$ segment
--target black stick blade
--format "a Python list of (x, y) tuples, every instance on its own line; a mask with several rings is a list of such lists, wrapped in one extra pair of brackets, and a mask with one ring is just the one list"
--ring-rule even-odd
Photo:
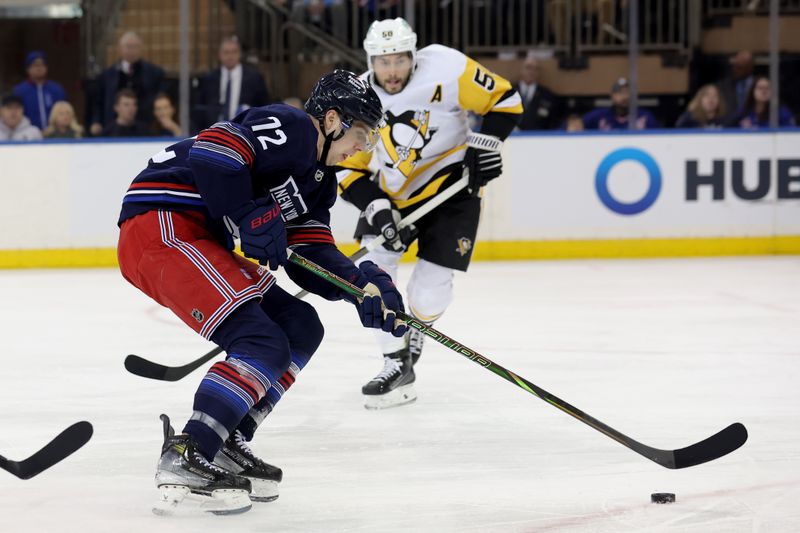
[(690, 446), (674, 451), (674, 468), (678, 469), (690, 467), (714, 460), (730, 453), (742, 446), (747, 440), (748, 434), (744, 425), (737, 422), (704, 440)]
[(89, 441), (93, 433), (93, 426), (88, 422), (82, 421), (74, 424), (63, 431), (40, 450), (28, 458), (20, 462), (9, 460), (0, 455), (0, 468), (6, 470), (21, 479), (26, 480), (31, 478), (61, 461), (79, 449)]
[(223, 349), (217, 346), (201, 357), (183, 366), (172, 367), (159, 364), (145, 359), (134, 354), (128, 355), (124, 362), (125, 368), (132, 374), (151, 379), (171, 382), (180, 380), (223, 352)]
[(170, 380), (166, 379), (168, 373), (169, 367), (156, 363), (152, 362), (130, 353), (125, 359), (124, 364), (126, 370), (135, 375), (151, 379), (173, 381), (180, 378)]

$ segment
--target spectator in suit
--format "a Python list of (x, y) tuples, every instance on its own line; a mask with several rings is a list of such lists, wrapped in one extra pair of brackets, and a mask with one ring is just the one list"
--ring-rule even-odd
[(26, 56), (25, 65), (28, 79), (15, 87), (13, 93), (20, 97), (23, 102), (25, 116), (30, 120), (31, 124), (41, 130), (47, 126), (50, 114), (56, 102), (66, 100), (66, 93), (61, 85), (53, 81), (47, 79), (48, 70), (44, 53), (40, 51), (32, 51)]
[(263, 77), (257, 69), (241, 63), (241, 48), (237, 37), (233, 36), (222, 40), (219, 51), (220, 67), (211, 71), (202, 79), (195, 113), (196, 129), (203, 129), (218, 121), (231, 119), (240, 112), (251, 107), (263, 106), (270, 102), (270, 97)]
[(686, 111), (680, 116), (675, 125), (676, 128), (693, 128), (716, 129), (721, 128), (726, 125), (727, 115), (726, 103), (721, 98), (718, 88), (713, 84), (706, 84), (700, 88), (689, 104)]
[[(751, 129), (766, 128), (770, 127), (770, 112), (771, 84), (769, 78), (762, 76), (757, 76), (754, 80), (749, 91), (743, 108), (735, 125), (745, 129)], [(794, 118), (788, 108), (780, 104), (778, 114), (778, 127), (788, 127), (795, 126)]]
[[(584, 115), (583, 120), (586, 129), (607, 131), (629, 129), (629, 109), (630, 89), (626, 78), (619, 78), (612, 87), (611, 95), (612, 107), (596, 109)], [(654, 128), (658, 125), (652, 113), (648, 110), (639, 108), (634, 129), (640, 130)]]
[(155, 96), (164, 90), (164, 71), (160, 67), (141, 59), (142, 41), (135, 32), (127, 32), (119, 39), (119, 62), (102, 72), (97, 81), (97, 93), (94, 98), (90, 130), (93, 135), (99, 135), (105, 126), (115, 123), (116, 96), (121, 89), (132, 90), (138, 103), (136, 121), (147, 124), (153, 120), (152, 108)]
[(63, 100), (55, 104), (50, 115), (49, 124), (43, 133), (45, 138), (57, 138), (78, 139), (83, 136), (83, 127), (77, 122), (72, 104)]
[(519, 128), (521, 130), (544, 130), (556, 128), (559, 122), (558, 101), (556, 96), (548, 89), (539, 83), (540, 73), (540, 66), (537, 58), (529, 57), (523, 62), (520, 79), (514, 86), (520, 95), (524, 109)]
[(719, 86), (722, 98), (729, 113), (728, 119), (736, 119), (740, 115), (753, 83), (753, 78), (754, 62), (752, 53), (747, 50), (740, 50), (735, 56), (730, 59), (730, 72), (728, 76), (719, 82)]
[(10, 140), (13, 141), (25, 141), (38, 140), (42, 139), (41, 131), (36, 127), (31, 124), (29, 119), (24, 116), (22, 99), (18, 96), (13, 94), (5, 96), (0, 104), (0, 141)]
[(116, 94), (113, 110), (116, 117), (113, 122), (109, 123), (103, 131), (103, 135), (109, 137), (139, 137), (152, 135), (145, 123), (141, 122), (137, 118), (138, 105), (136, 93), (132, 89), (123, 88)]

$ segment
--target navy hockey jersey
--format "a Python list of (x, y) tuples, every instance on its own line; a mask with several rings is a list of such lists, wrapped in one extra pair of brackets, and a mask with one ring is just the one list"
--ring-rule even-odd
[[(151, 210), (198, 211), (204, 214), (208, 228), (224, 246), (232, 247), (232, 239), (223, 218), (251, 200), (271, 195), (280, 207), (290, 246), (304, 246), (303, 255), (351, 281), (360, 273), (336, 248), (330, 229), (330, 209), (337, 197), (337, 182), (333, 170), (317, 163), (317, 130), (306, 112), (281, 104), (247, 109), (230, 122), (218, 122), (195, 137), (173, 144), (151, 158), (146, 168), (134, 179), (125, 196), (118, 224), (137, 215)], [(286, 270), (294, 281), (309, 290), (329, 299), (338, 299), (343, 295), (331, 285), (290, 264)]]

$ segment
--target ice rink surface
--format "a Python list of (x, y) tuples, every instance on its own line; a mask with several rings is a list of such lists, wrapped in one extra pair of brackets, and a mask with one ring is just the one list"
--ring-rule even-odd
[[(0, 470), (0, 532), (396, 532), (592, 532), (645, 531), (790, 533), (800, 528), (800, 257), (755, 257), (751, 258), (478, 263), (457, 278), (456, 300), (436, 328), (633, 438), (659, 448), (682, 448), (740, 420), (751, 435), (743, 448), (714, 462), (680, 471), (666, 470), (444, 347), (429, 342), (417, 367), (419, 400), (412, 405), (376, 413), (363, 409), (359, 388), (382, 367), (370, 333), (358, 326), (356, 313), (346, 302), (329, 303), (313, 297), (328, 331), (321, 349), (253, 441), (255, 451), (285, 471), (279, 499), (239, 516), (155, 517), (149, 509), (158, 496), (152, 478), (161, 443), (160, 412), (169, 413), (179, 430), (191, 410), (192, 394), (203, 375), (201, 370), (176, 383), (150, 381), (125, 373), (122, 360), (130, 352), (168, 364), (184, 364), (212, 347), (121, 279), (115, 270), (0, 271), (3, 362), (0, 377), (0, 454), (18, 460), (30, 455), (68, 425), (82, 418), (94, 423), (95, 437), (74, 455), (32, 480), (22, 481)], [(651, 492), (676, 492), (675, 505), (649, 504)], [(411, 266), (403, 265), (400, 276), (407, 281)]]

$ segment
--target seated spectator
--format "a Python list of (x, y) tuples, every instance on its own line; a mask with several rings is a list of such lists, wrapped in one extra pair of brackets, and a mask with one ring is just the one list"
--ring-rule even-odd
[(107, 125), (103, 132), (103, 136), (114, 137), (134, 137), (149, 136), (150, 133), (145, 125), (136, 119), (138, 108), (136, 95), (131, 89), (122, 89), (117, 93), (113, 110), (116, 115), (116, 119)]
[[(749, 91), (743, 108), (735, 124), (741, 128), (750, 129), (766, 128), (770, 127), (770, 110), (771, 86), (769, 78), (762, 76), (757, 76), (754, 81)], [(778, 111), (778, 126), (783, 127), (794, 126), (795, 122), (791, 113), (786, 107), (781, 105)]]
[(48, 127), (44, 130), (43, 135), (46, 138), (57, 138), (78, 139), (83, 137), (83, 127), (79, 125), (76, 119), (73, 107), (69, 102), (61, 101), (55, 104), (51, 112)]
[(220, 67), (209, 72), (200, 82), (198, 104), (195, 109), (195, 120), (197, 129), (203, 129), (220, 120), (230, 120), (242, 111), (252, 107), (262, 106), (270, 103), (270, 97), (263, 77), (259, 71), (253, 67), (241, 63), (241, 48), (237, 37), (233, 36), (222, 40), (219, 51)]
[(158, 136), (178, 137), (182, 136), (182, 129), (179, 124), (175, 121), (175, 115), (176, 111), (169, 96), (165, 93), (159, 93), (154, 100), (154, 106), (153, 113), (155, 118), (154, 125), (154, 134)]
[(585, 130), (583, 120), (580, 115), (576, 114), (572, 114), (567, 117), (565, 124), (565, 130), (568, 132), (580, 132)]
[(540, 69), (538, 59), (529, 56), (523, 63), (519, 82), (512, 86), (517, 90), (522, 100), (523, 106), (523, 114), (519, 126), (519, 130), (543, 130), (556, 128), (559, 123), (558, 101), (556, 96), (546, 87), (539, 83)]
[(32, 51), (27, 55), (25, 63), (28, 79), (15, 87), (13, 92), (23, 100), (24, 113), (31, 123), (41, 130), (47, 126), (51, 111), (56, 102), (66, 100), (66, 93), (60, 84), (47, 79), (48, 70), (44, 53), (40, 51)]
[(715, 84), (706, 84), (700, 88), (689, 104), (686, 111), (680, 116), (675, 125), (676, 128), (697, 128), (714, 129), (721, 128), (726, 125), (727, 109), (724, 101), (721, 100), (720, 92)]
[(114, 109), (116, 105), (116, 96), (123, 88), (133, 91), (139, 105), (136, 119), (143, 124), (149, 124), (152, 120), (153, 100), (158, 93), (164, 90), (164, 71), (160, 67), (141, 59), (143, 42), (135, 32), (127, 32), (119, 39), (119, 61), (101, 73), (97, 80), (97, 86), (92, 99), (92, 113), (90, 130), (93, 135), (99, 135), (103, 130), (103, 125), (109, 125), (115, 120)]
[(18, 96), (13, 94), (4, 97), (0, 106), (0, 141), (8, 140), (15, 141), (22, 141), (39, 140), (43, 138), (41, 132), (37, 127), (33, 126), (28, 118), (24, 116), (22, 99)]
[(297, 97), (292, 96), (284, 99), (283, 103), (297, 109), (304, 110), (304, 104), (301, 99)]
[[(630, 93), (627, 78), (619, 78), (612, 87), (611, 96), (612, 106), (608, 108), (596, 109), (583, 116), (584, 127), (588, 130), (603, 130), (603, 131), (628, 129), (629, 117), (629, 106)], [(635, 123), (635, 129), (640, 130), (654, 128), (658, 125), (653, 115), (647, 110), (639, 108)]]

